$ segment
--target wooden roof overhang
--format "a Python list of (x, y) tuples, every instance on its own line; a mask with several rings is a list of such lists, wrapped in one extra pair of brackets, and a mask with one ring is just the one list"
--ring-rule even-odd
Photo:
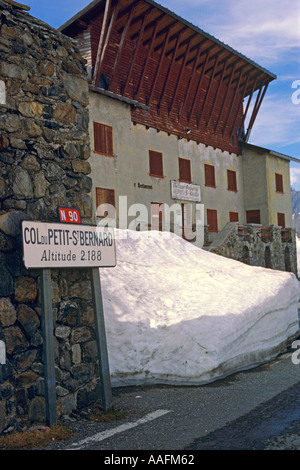
[[(99, 79), (105, 75), (108, 91), (142, 103), (151, 110), (132, 107), (132, 121), (163, 131), (227, 150), (239, 153), (239, 138), (247, 141), (269, 84), (276, 76), (217, 39), (151, 0), (95, 0), (58, 29), (65, 34), (75, 38), (81, 30), (89, 28), (91, 41), (93, 74), (93, 86), (99, 86)], [(246, 116), (249, 123), (247, 131), (244, 136), (244, 127)]]

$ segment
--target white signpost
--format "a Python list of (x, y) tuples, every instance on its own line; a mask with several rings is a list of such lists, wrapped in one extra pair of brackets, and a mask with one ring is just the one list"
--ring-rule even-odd
[(45, 385), (46, 407), (46, 420), (50, 426), (56, 424), (56, 389), (54, 351), (52, 302), (51, 273), (51, 268), (91, 268), (91, 278), (94, 307), (95, 326), (97, 343), (103, 408), (108, 410), (112, 405), (112, 399), (106, 337), (103, 310), (99, 268), (116, 266), (116, 252), (113, 228), (61, 223), (50, 223), (23, 221), (22, 226), (24, 261), (26, 269), (37, 268), (41, 269), (41, 283), (42, 319), (44, 346)]

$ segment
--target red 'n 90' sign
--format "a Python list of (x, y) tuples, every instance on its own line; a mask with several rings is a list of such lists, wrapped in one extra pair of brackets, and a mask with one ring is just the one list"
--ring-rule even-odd
[(58, 210), (58, 211), (60, 222), (71, 223), (76, 223), (80, 224), (81, 223), (80, 214), (78, 209), (70, 208), (59, 207)]

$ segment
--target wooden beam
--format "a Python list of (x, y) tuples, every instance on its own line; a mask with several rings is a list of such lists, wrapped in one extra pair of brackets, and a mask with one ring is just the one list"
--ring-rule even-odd
[(186, 51), (185, 54), (184, 59), (182, 62), (180, 72), (178, 77), (177, 82), (175, 89), (175, 94), (172, 100), (171, 106), (169, 107), (168, 114), (170, 117), (170, 114), (176, 101), (177, 97), (178, 91), (180, 88), (180, 83), (182, 79), (182, 76), (184, 71), (187, 58), (188, 57), (191, 45), (191, 40), (187, 45)]
[(104, 58), (110, 37), (115, 25), (121, 3), (121, 0), (118, 0), (118, 2), (114, 8), (112, 14), (109, 24), (108, 30), (106, 35), (105, 42), (103, 47), (99, 64), (96, 71), (96, 67), (95, 69), (95, 73), (94, 77), (93, 85), (97, 86), (101, 75), (101, 73), (103, 66)]
[[(250, 77), (248, 73), (246, 73), (247, 77), (243, 90), (241, 94), (241, 96), (237, 109), (235, 118), (229, 135), (232, 136), (234, 132), (234, 130), (236, 126), (236, 124), (238, 117), (241, 105), (243, 102), (244, 97), (245, 93), (246, 90), (248, 85), (249, 79)], [(237, 133), (236, 135), (238, 135)], [(244, 74), (245, 76), (245, 73)]]
[[(143, 21), (146, 15), (147, 18), (148, 16), (153, 10), (153, 9), (150, 5), (150, 7), (146, 9), (143, 13), (135, 17), (132, 21), (132, 27), (134, 27), (134, 25), (140, 22), (144, 22)], [(140, 36), (140, 29), (129, 37), (133, 41), (138, 37)], [(122, 30), (118, 29), (118, 33), (122, 32), (120, 31)]]
[(160, 58), (159, 65), (155, 75), (155, 79), (151, 89), (151, 91), (147, 101), (148, 106), (152, 98), (152, 96), (158, 80), (159, 80), (160, 76), (160, 71), (162, 66), (165, 53), (168, 43), (170, 35), (171, 29), (172, 28), (170, 28), (166, 35), (162, 51)]
[[(180, 46), (177, 41), (178, 37), (181, 37), (183, 32), (186, 31), (187, 27), (185, 26), (183, 26), (178, 32), (174, 33), (174, 35), (170, 37), (170, 44), (174, 39), (175, 43), (175, 48), (177, 45), (177, 50), (178, 50)], [(174, 47), (173, 49), (171, 48), (166, 54), (166, 56), (172, 55), (174, 51)]]
[(214, 68), (213, 69), (209, 84), (208, 88), (206, 92), (205, 97), (199, 116), (197, 120), (197, 127), (199, 127), (200, 122), (206, 105), (210, 92), (216, 70), (218, 63), (218, 55), (215, 60)]
[(231, 70), (230, 79), (227, 88), (226, 94), (225, 94), (221, 109), (219, 114), (217, 122), (215, 127), (214, 132), (216, 134), (219, 124), (221, 117), (222, 116), (226, 101), (227, 101), (228, 95), (231, 88), (231, 84), (234, 74), (236, 70), (236, 63), (234, 63), (232, 67), (232, 72)]
[(225, 132), (227, 125), (228, 121), (231, 114), (236, 97), (237, 94), (239, 90), (239, 87), (242, 75), (242, 69), (241, 67), (239, 78), (234, 94), (229, 110), (227, 114), (227, 117), (225, 121), (222, 133), (223, 137)]
[[(206, 52), (203, 48), (203, 47), (206, 43), (211, 42), (207, 39), (203, 39), (205, 40), (202, 40), (191, 48), (190, 52), (193, 53), (195, 49), (196, 51), (195, 58), (197, 55), (199, 50), (199, 46), (201, 49), (201, 53), (202, 55), (206, 55), (207, 50), (210, 50), (211, 46), (207, 48)], [(188, 61), (186, 65), (189, 66), (190, 66), (191, 63), (194, 63), (194, 58), (190, 58), (192, 59)], [(200, 63), (199, 66), (197, 66), (196, 71), (197, 72), (201, 67)], [(200, 55), (199, 54), (198, 59), (200, 59)]]
[(134, 99), (138, 99), (138, 97), (141, 87), (143, 80), (145, 76), (146, 71), (150, 57), (151, 56), (153, 47), (155, 40), (158, 27), (158, 23), (155, 24), (152, 36), (152, 38), (148, 52), (141, 75), (137, 89), (136, 93), (135, 94)]
[[(94, 69), (93, 84), (94, 86), (96, 83), (96, 78), (98, 74), (98, 71), (103, 47), (104, 39), (107, 27), (108, 19), (108, 15), (111, 3), (111, 0), (106, 0), (105, 9), (102, 23), (100, 35), (97, 52), (96, 60)], [(98, 79), (97, 84), (99, 80), (100, 79)]]
[[(173, 26), (178, 25), (177, 21), (175, 20), (173, 21), (165, 27), (159, 31), (157, 35), (157, 39), (162, 36), (163, 36), (171, 30)], [(162, 48), (164, 44), (164, 40), (163, 40), (154, 48), (154, 52), (156, 52), (161, 48)], [(171, 41), (171, 38), (170, 39)]]
[[(165, 13), (160, 13), (159, 16), (150, 21), (147, 25), (145, 29), (145, 33), (146, 32), (149, 30), (154, 28), (160, 21), (162, 19), (165, 17)], [(152, 42), (152, 35), (149, 39), (145, 39), (145, 40), (143, 43), (144, 47), (145, 46)], [(158, 32), (157, 37), (159, 34)]]
[(257, 80), (257, 78), (256, 77), (253, 83), (250, 95), (249, 95), (245, 111), (244, 112), (243, 119), (242, 121), (240, 130), (238, 136), (238, 140), (240, 139), (243, 129), (245, 120), (249, 109), (253, 94), (256, 86)]
[[(184, 46), (191, 43), (192, 40), (196, 37), (197, 37), (197, 34), (193, 34), (187, 38), (179, 45), (179, 49)], [(176, 58), (177, 62), (184, 58), (186, 55), (185, 51), (184, 53), (183, 53)], [(190, 51), (193, 51), (193, 48), (190, 48)]]
[(200, 43), (198, 49), (197, 53), (195, 57), (193, 68), (192, 72), (189, 79), (189, 83), (185, 95), (183, 103), (179, 112), (178, 118), (180, 121), (180, 118), (183, 112), (187, 102), (191, 87), (193, 83), (196, 71), (198, 61), (202, 50), (201, 45), (202, 47), (202, 43)]
[[(250, 121), (247, 132), (245, 138), (245, 142), (248, 142), (252, 128), (256, 118), (261, 105), (266, 92), (269, 84), (269, 81), (264, 84), (262, 84), (256, 101), (255, 105)], [(264, 90), (262, 93), (262, 89), (264, 86)]]
[(173, 56), (169, 66), (168, 72), (164, 83), (163, 88), (161, 93), (160, 98), (158, 102), (157, 109), (158, 115), (160, 112), (162, 100), (163, 97), (168, 84), (169, 80), (173, 67), (175, 60), (176, 55), (178, 48), (179, 43), (182, 32), (181, 30), (181, 32), (177, 37), (176, 45), (173, 51)]
[(127, 91), (127, 86), (128, 86), (132, 71), (133, 65), (134, 65), (138, 50), (142, 41), (143, 34), (147, 19), (147, 13), (143, 18), (141, 27), (140, 29), (140, 33), (134, 47), (134, 51), (131, 58), (130, 65), (128, 71), (127, 76), (123, 85), (122, 90), (121, 89), (123, 96)]
[(216, 93), (214, 100), (212, 109), (210, 115), (210, 116), (206, 125), (206, 129), (207, 131), (210, 124), (211, 120), (211, 119), (213, 115), (214, 111), (219, 95), (223, 82), (224, 77), (226, 68), (227, 68), (228, 58), (227, 58), (224, 63), (224, 64), (221, 77), (220, 80)]
[[(139, 3), (141, 3), (141, 0), (130, 0), (128, 3), (130, 4), (122, 10), (120, 10), (119, 15), (118, 14), (119, 18), (120, 19), (127, 15), (128, 12), (135, 6)], [(117, 29), (118, 34), (119, 33), (122, 31), (122, 27), (121, 29)]]
[(209, 53), (210, 49), (208, 49), (206, 55), (205, 61), (202, 67), (201, 73), (199, 79), (197, 89), (194, 98), (191, 111), (190, 112), (188, 119), (188, 123), (189, 125), (197, 100), (198, 102), (198, 96), (200, 92), (203, 78), (205, 73), (205, 71), (209, 58)]
[[(217, 45), (213, 43), (213, 44), (208, 47), (207, 50), (211, 51), (210, 52), (209, 60), (206, 67), (207, 67), (206, 72), (207, 74), (207, 72), (212, 69), (208, 69), (209, 63), (210, 62), (214, 63), (214, 60), (218, 55), (219, 57), (219, 53), (213, 53), (213, 48), (214, 50), (216, 46)], [(197, 69), (198, 70), (200, 70), (202, 66), (200, 63)], [(204, 56), (205, 52), (205, 50), (203, 53)]]
[(130, 26), (134, 8), (132, 8), (129, 13), (128, 18), (124, 27), (123, 30), (120, 42), (119, 47), (115, 60), (111, 76), (109, 88), (113, 88), (113, 83), (118, 66), (123, 47), (128, 31), (128, 30)]

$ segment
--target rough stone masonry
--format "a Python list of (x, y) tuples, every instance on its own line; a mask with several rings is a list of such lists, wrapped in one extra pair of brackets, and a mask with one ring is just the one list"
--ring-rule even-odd
[[(57, 222), (57, 206), (78, 207), (83, 223), (93, 222), (92, 202), (89, 196), (91, 185), (89, 157), (90, 153), (88, 129), (88, 87), (85, 64), (74, 42), (8, 1), (0, 0), (0, 217), (0, 340), (6, 344), (6, 363), (0, 365), (0, 434), (16, 427), (21, 423), (45, 422), (45, 397), (39, 271), (25, 269), (22, 257), (21, 220)], [(91, 290), (89, 272), (84, 270), (53, 270), (52, 275), (56, 369), (57, 415), (67, 415), (97, 400), (99, 396), (99, 382), (97, 370), (97, 358)]]

